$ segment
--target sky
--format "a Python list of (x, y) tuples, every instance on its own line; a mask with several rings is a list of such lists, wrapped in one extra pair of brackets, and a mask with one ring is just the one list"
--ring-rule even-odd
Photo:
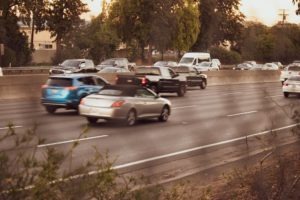
[[(263, 23), (269, 26), (271, 26), (275, 24), (281, 19), (278, 14), (280, 13), (280, 9), (286, 9), (286, 13), (288, 13), (287, 21), (292, 23), (296, 23), (300, 24), (300, 16), (297, 16), (295, 13), (297, 6), (292, 4), (292, 0), (241, 0), (241, 5), (240, 9), (245, 15), (247, 20), (258, 21)], [(102, 0), (82, 0), (87, 3), (90, 10), (91, 11), (83, 16), (85, 19), (89, 19), (93, 16), (97, 16), (101, 10)]]

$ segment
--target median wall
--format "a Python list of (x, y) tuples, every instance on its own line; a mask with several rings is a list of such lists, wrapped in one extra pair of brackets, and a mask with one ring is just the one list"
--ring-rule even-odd
[[(39, 98), (41, 91), (41, 87), (46, 81), (49, 75), (43, 74), (31, 75), (10, 75), (0, 77), (0, 100), (9, 99), (22, 99)], [(208, 76), (208, 86), (213, 85), (226, 85), (235, 84), (252, 83), (275, 82), (279, 82), (280, 71), (239, 71), (225, 70), (223, 71), (219, 71), (205, 72)], [(114, 85), (116, 78), (116, 74), (101, 74), (101, 76)]]

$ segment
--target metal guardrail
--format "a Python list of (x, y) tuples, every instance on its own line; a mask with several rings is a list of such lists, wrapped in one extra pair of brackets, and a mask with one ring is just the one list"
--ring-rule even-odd
[(16, 67), (2, 68), (3, 75), (10, 75), (27, 74), (48, 74), (51, 67), (49, 66), (37, 66), (35, 67)]

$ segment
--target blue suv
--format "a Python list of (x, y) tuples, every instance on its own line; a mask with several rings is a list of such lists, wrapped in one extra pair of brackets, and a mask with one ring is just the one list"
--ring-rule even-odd
[(78, 109), (78, 106), (82, 98), (92, 93), (96, 93), (106, 85), (109, 84), (106, 80), (100, 77), (95, 75), (81, 74), (70, 74), (68, 75), (62, 75), (50, 76), (45, 85), (42, 86), (42, 95), (41, 102), (44, 106), (47, 112), (53, 114), (58, 108), (73, 109)]

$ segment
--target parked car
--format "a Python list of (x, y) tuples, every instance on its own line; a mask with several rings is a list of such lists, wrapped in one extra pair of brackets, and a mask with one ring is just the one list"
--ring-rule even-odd
[(179, 64), (177, 62), (171, 61), (158, 61), (154, 63), (154, 66), (171, 67), (175, 67)]
[(199, 64), (195, 66), (197, 67), (194, 67), (198, 70), (196, 71), (219, 71), (219, 68), (217, 64), (212, 62), (202, 62)]
[(127, 125), (131, 126), (135, 124), (137, 120), (147, 118), (158, 118), (158, 120), (163, 122), (167, 121), (171, 112), (171, 104), (169, 100), (162, 98), (155, 93), (151, 90), (140, 86), (130, 85), (107, 85), (96, 94), (89, 95), (82, 100), (79, 106), (80, 115), (85, 116), (89, 123), (96, 123), (98, 119), (113, 120), (121, 120), (125, 121)]
[(202, 89), (205, 89), (207, 85), (207, 75), (204, 74), (200, 72), (198, 72), (196, 68), (192, 67), (182, 66), (178, 66), (180, 67), (173, 67), (172, 69), (181, 76), (185, 78), (187, 82), (187, 86), (192, 87), (198, 86), (199, 87)]
[(58, 108), (73, 109), (77, 109), (79, 103), (82, 98), (92, 93), (96, 93), (106, 85), (109, 83), (104, 79), (100, 77), (95, 75), (81, 74), (70, 74), (68, 75), (60, 75), (50, 76), (47, 81), (42, 87), (42, 93), (41, 102), (44, 107), (48, 113), (54, 113)]
[(81, 73), (88, 73), (97, 72), (97, 70), (94, 65), (93, 61), (88, 59), (68, 59), (66, 60), (60, 64), (58, 65), (60, 66), (52, 67), (49, 71), (49, 73), (50, 75), (55, 74), (62, 74)]
[(284, 83), (282, 88), (284, 96), (284, 97), (288, 98), (290, 94), (300, 94), (300, 76), (298, 75), (296, 76), (292, 76), (287, 79)]
[(280, 80), (282, 83), (283, 84), (288, 78), (293, 76), (300, 75), (300, 64), (299, 64), (294, 63), (290, 64), (281, 71)]
[(300, 60), (294, 60), (293, 63), (298, 64), (300, 64)]
[(262, 66), (262, 70), (279, 70), (279, 68), (276, 64), (272, 63), (266, 63)]
[(129, 70), (125, 68), (111, 67), (107, 67), (103, 69), (98, 72), (99, 73), (121, 73), (130, 72)]
[(107, 67), (115, 67), (124, 68), (130, 71), (133, 71), (136, 66), (136, 64), (134, 63), (129, 63), (128, 59), (126, 58), (113, 58), (105, 60), (95, 67), (99, 70), (99, 71)]

